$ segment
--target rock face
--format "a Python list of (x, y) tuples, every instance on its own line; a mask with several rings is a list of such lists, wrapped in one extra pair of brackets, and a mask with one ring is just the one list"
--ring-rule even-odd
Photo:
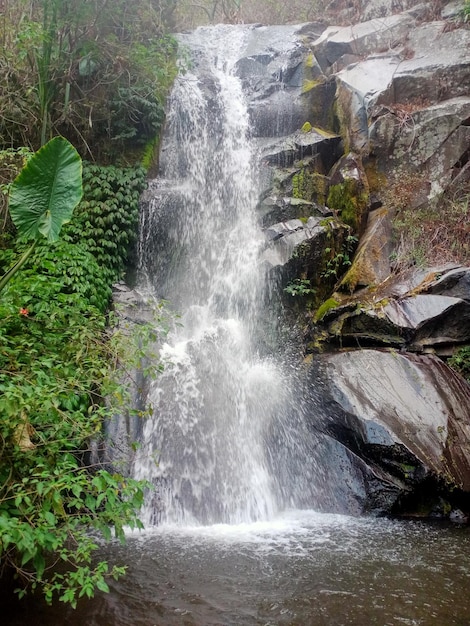
[[(359, 458), (369, 469), (367, 481), (371, 483), (362, 504), (364, 510), (380, 512), (386, 511), (404, 514), (443, 514), (442, 498), (447, 499), (448, 513), (452, 505), (459, 506), (463, 492), (470, 492), (470, 422), (468, 415), (470, 388), (464, 380), (434, 356), (363, 349), (325, 355), (320, 358), (313, 382), (322, 389), (323, 425), (325, 432)], [(448, 486), (454, 487), (454, 495), (448, 493)], [(377, 489), (377, 480), (383, 485)]]
[[(237, 74), (242, 78), (263, 163), (259, 210), (267, 242), (262, 258), (278, 291), (296, 282), (311, 294), (303, 300), (317, 312), (304, 314), (301, 325), (308, 351), (313, 353), (310, 376), (320, 395), (324, 443), (350, 478), (351, 512), (449, 515), (454, 508), (470, 513), (470, 387), (442, 361), (470, 342), (470, 268), (455, 265), (397, 268), (393, 259), (401, 243), (393, 226), (396, 213), (438, 206), (441, 195), (470, 180), (470, 31), (459, 19), (459, 3), (400, 3), (401, 13), (390, 0), (357, 3), (338, 15), (347, 26), (315, 24), (281, 28), (274, 33), (264, 28), (255, 28), (244, 58), (237, 63)], [(283, 45), (283, 36), (297, 42), (292, 46)], [(293, 309), (299, 315), (298, 298)]]

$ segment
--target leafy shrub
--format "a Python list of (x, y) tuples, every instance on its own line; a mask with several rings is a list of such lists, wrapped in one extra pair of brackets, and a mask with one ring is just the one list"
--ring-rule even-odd
[(8, 240), (4, 235), (12, 235), (15, 231), (8, 210), (8, 201), (7, 201), (9, 189), (12, 182), (25, 164), (27, 160), (33, 153), (27, 148), (11, 149), (12, 148), (0, 151), (0, 238)]
[(465, 346), (456, 351), (456, 353), (449, 359), (448, 363), (451, 367), (457, 371), (463, 376), (470, 382), (470, 346)]
[[(60, 240), (52, 245), (38, 245), (33, 255), (26, 266), (22, 269), (21, 286), (25, 291), (19, 303), (24, 307), (34, 306), (38, 291), (42, 295), (41, 305), (46, 311), (50, 307), (54, 307), (57, 302), (76, 306), (75, 295), (102, 312), (106, 311), (111, 297), (111, 289), (102, 270), (94, 257), (82, 243), (73, 244), (67, 241)], [(12, 256), (11, 252), (3, 255), (5, 259)], [(0, 255), (0, 268), (2, 265), (2, 259)], [(11, 295), (16, 292), (13, 288)]]
[[(103, 403), (103, 395), (110, 396), (116, 387), (110, 367), (110, 346), (102, 338), (106, 319), (78, 293), (64, 295), (68, 287), (60, 276), (52, 280), (40, 274), (35, 281), (32, 273), (23, 280), (23, 273), (12, 280), (5, 299), (0, 303), (0, 384), (1, 404), (0, 437), (2, 448), (0, 467), (0, 560), (3, 567), (11, 568), (17, 577), (19, 594), (23, 595), (28, 587), (41, 587), (48, 601), (57, 593), (60, 599), (75, 604), (77, 597), (93, 595), (94, 588), (106, 590), (105, 576), (123, 574), (122, 568), (109, 569), (105, 562), (91, 566), (91, 554), (97, 548), (96, 541), (86, 534), (91, 527), (109, 538), (112, 527), (117, 537), (123, 538), (123, 525), (140, 526), (135, 512), (142, 502), (144, 485), (83, 463), (82, 454), (88, 447), (88, 441), (100, 431), (102, 421), (108, 411)], [(59, 572), (55, 567), (58, 560), (67, 564), (66, 572)]]
[[(145, 173), (142, 169), (103, 168), (89, 166), (84, 177), (87, 195), (78, 213), (69, 224), (67, 237), (52, 244), (39, 240), (19, 272), (13, 275), (2, 291), (0, 303), (0, 572), (14, 574), (20, 597), (30, 589), (40, 589), (49, 603), (55, 598), (75, 606), (78, 598), (93, 595), (96, 589), (108, 591), (106, 577), (124, 574), (124, 567), (110, 567), (105, 560), (92, 565), (92, 556), (98, 545), (89, 530), (98, 531), (107, 539), (113, 534), (123, 541), (125, 527), (142, 527), (136, 513), (142, 502), (145, 483), (132, 480), (94, 464), (89, 449), (91, 440), (99, 436), (104, 421), (120, 410), (128, 410), (129, 395), (126, 386), (120, 383), (123, 361), (130, 367), (141, 367), (143, 352), (148, 353), (148, 343), (155, 340), (155, 328), (139, 327), (135, 338), (127, 329), (110, 334), (106, 327), (111, 281), (121, 274), (130, 242), (136, 230), (139, 194), (144, 185)], [(24, 255), (23, 244), (0, 247), (0, 271), (9, 268)], [(159, 363), (145, 370), (145, 376), (159, 371)]]
[(124, 156), (123, 150), (142, 146), (158, 132), (163, 121), (166, 95), (176, 75), (176, 40), (164, 32), (164, 15), (168, 14), (167, 0), (157, 0), (152, 3), (136, 0), (130, 13), (127, 2), (115, 0), (111, 12), (107, 6), (107, 0), (98, 0), (92, 3), (85, 0), (43, 0), (39, 2), (28, 0), (24, 2), (10, 2), (2, 15), (0, 73), (3, 82), (0, 94), (0, 147), (28, 145), (36, 150), (50, 135), (61, 134), (70, 140), (82, 154), (107, 163)]
[(328, 247), (324, 249), (325, 259), (325, 267), (321, 275), (322, 278), (327, 279), (332, 277), (337, 280), (352, 264), (352, 259), (358, 243), (358, 238), (354, 235), (348, 234), (345, 238), (340, 250), (336, 252), (334, 248)]
[[(119, 381), (122, 370), (117, 371), (124, 357), (128, 364), (131, 354), (136, 356), (130, 367), (140, 365), (141, 353), (128, 344), (135, 339), (126, 331), (106, 338), (106, 317), (99, 309), (107, 300), (108, 288), (92, 255), (78, 246), (63, 242), (49, 249), (39, 248), (26, 267), (11, 280), (0, 302), (0, 565), (16, 575), (20, 597), (30, 588), (40, 588), (48, 602), (56, 597), (75, 606), (78, 597), (94, 595), (95, 588), (107, 591), (107, 576), (119, 577), (125, 570), (102, 561), (92, 566), (91, 558), (98, 544), (89, 534), (91, 528), (110, 539), (112, 530), (122, 540), (124, 526), (141, 527), (136, 511), (142, 505), (144, 484), (92, 465), (89, 449), (90, 440), (99, 436), (103, 421), (111, 416), (127, 399), (127, 391)], [(145, 329), (139, 327), (138, 342), (141, 350), (147, 350), (143, 335)], [(11, 257), (11, 251), (1, 252), (1, 258)], [(146, 341), (155, 339), (153, 328)], [(60, 561), (66, 568), (56, 568)]]
[(81, 244), (94, 256), (100, 267), (104, 280), (111, 284), (122, 277), (130, 249), (135, 240), (139, 216), (139, 197), (146, 185), (146, 171), (142, 168), (120, 168), (112, 166), (101, 166), (84, 163), (83, 180), (84, 198), (77, 208), (74, 220), (64, 228), (64, 238), (68, 241)]
[(304, 297), (310, 295), (314, 295), (316, 290), (311, 286), (310, 280), (297, 278), (289, 282), (287, 286), (284, 288), (284, 292), (285, 292), (293, 297)]

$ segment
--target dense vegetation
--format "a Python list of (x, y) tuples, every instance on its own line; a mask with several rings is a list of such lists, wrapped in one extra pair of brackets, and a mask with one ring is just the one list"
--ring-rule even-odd
[[(116, 536), (123, 538), (123, 525), (139, 525), (136, 512), (142, 502), (143, 485), (102, 469), (90, 455), (90, 442), (100, 436), (102, 423), (116, 410), (124, 410), (126, 390), (119, 382), (118, 367), (133, 366), (131, 354), (141, 355), (129, 347), (133, 337), (116, 331), (110, 337), (107, 333), (110, 282), (122, 274), (127, 246), (135, 234), (139, 194), (144, 184), (143, 170), (85, 166), (86, 193), (62, 239), (51, 245), (45, 239), (37, 244), (31, 257), (1, 293), (0, 304), (0, 556), (3, 573), (16, 574), (20, 596), (30, 587), (40, 586), (48, 601), (55, 595), (75, 605), (77, 597), (93, 594), (95, 588), (107, 590), (106, 576), (122, 574), (122, 568), (109, 568), (106, 562), (92, 563), (91, 556), (97, 545), (88, 532), (93, 527), (109, 538), (113, 527)], [(0, 269), (3, 274), (23, 252), (25, 245), (16, 239), (13, 244), (0, 250)], [(98, 197), (96, 175), (99, 182), (108, 181)], [(57, 568), (57, 562), (67, 564), (66, 568)], [(99, 226), (105, 220), (106, 230)]]
[[(106, 577), (121, 575), (125, 569), (92, 558), (97, 547), (96, 534), (123, 539), (123, 526), (140, 526), (137, 514), (146, 486), (103, 467), (91, 453), (92, 442), (101, 436), (102, 423), (116, 411), (130, 410), (121, 370), (136, 366), (146, 343), (154, 340), (154, 332), (139, 328), (138, 350), (128, 329), (120, 330), (110, 308), (111, 284), (121, 278), (137, 231), (139, 196), (145, 186), (146, 168), (151, 162), (163, 119), (166, 94), (176, 73), (176, 41), (165, 34), (166, 9), (171, 2), (137, 0), (131, 4), (120, 0), (85, 0), (4, 0), (0, 22), (0, 110), (0, 278), (32, 247), (31, 256), (0, 292), (0, 577), (14, 579), (20, 597), (32, 588), (40, 590), (48, 602), (57, 599), (75, 605), (79, 597), (93, 595), (96, 589), (107, 591)], [(58, 134), (74, 143), (83, 158), (83, 198), (58, 240), (52, 243), (43, 238), (33, 245), (19, 234), (9, 215), (8, 196), (11, 184), (36, 149)]]
[(60, 134), (68, 138), (84, 157), (103, 163), (134, 155), (135, 148), (153, 141), (163, 121), (166, 92), (175, 75), (175, 40), (164, 34), (164, 0), (154, 2), (114, 0), (6, 0), (2, 3), (3, 13), (0, 23), (0, 85), (0, 143), (4, 148), (26, 146), (36, 149), (52, 136)]

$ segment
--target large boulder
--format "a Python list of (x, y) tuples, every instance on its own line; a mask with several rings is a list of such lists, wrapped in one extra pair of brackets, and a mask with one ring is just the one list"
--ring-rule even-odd
[[(378, 158), (379, 165), (382, 170), (391, 172), (395, 170), (420, 172), (420, 175), (426, 175), (432, 182), (429, 197), (435, 197), (448, 187), (467, 161), (470, 143), (470, 96), (459, 96), (416, 110), (403, 106), (381, 108), (383, 114), (378, 117), (369, 130), (370, 147)], [(470, 79), (470, 55), (468, 77)]]
[(275, 224), (265, 229), (266, 245), (261, 257), (261, 261), (266, 264), (270, 281), (281, 289), (285, 289), (289, 282), (293, 281), (299, 285), (299, 295), (304, 294), (314, 295), (317, 301), (322, 299), (335, 282), (336, 277), (328, 272), (329, 259), (340, 252), (350, 231), (349, 227), (335, 219), (310, 216), (307, 220), (294, 219)]
[(350, 26), (329, 26), (313, 44), (314, 53), (318, 64), (324, 73), (338, 71), (338, 63), (343, 57), (347, 57), (343, 65), (348, 65), (354, 60), (358, 60), (365, 55), (369, 55), (376, 51), (391, 49), (400, 43), (404, 43), (408, 36), (410, 29), (415, 23), (414, 17), (406, 13), (402, 13), (379, 19), (375, 19)]
[(381, 503), (383, 513), (417, 513), (414, 507), (424, 494), (430, 493), (424, 514), (429, 514), (441, 497), (470, 512), (470, 386), (457, 374), (434, 356), (366, 349), (341, 352), (317, 357), (314, 380), (315, 387), (320, 390), (323, 430), (362, 460), (373, 474), (386, 484), (385, 497), (377, 499), (377, 480), (373, 485), (374, 498), (370, 501), (366, 498), (363, 504), (365, 509), (374, 509)]
[(342, 141), (339, 135), (307, 127), (309, 129), (305, 131), (300, 130), (288, 136), (281, 137), (274, 140), (266, 141), (261, 144), (261, 157), (267, 164), (282, 167), (290, 166), (296, 161), (302, 160), (307, 157), (315, 157), (317, 160), (317, 171), (324, 172), (328, 172), (333, 165), (342, 154)]

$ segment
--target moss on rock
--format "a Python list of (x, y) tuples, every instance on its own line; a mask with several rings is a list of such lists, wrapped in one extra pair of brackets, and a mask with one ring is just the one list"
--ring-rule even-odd
[(354, 232), (359, 232), (363, 217), (368, 205), (369, 196), (367, 191), (361, 188), (357, 180), (350, 178), (339, 184), (330, 187), (327, 200), (327, 205), (332, 209), (338, 212), (343, 222), (353, 228)]
[(317, 322), (321, 321), (330, 310), (334, 309), (341, 304), (334, 298), (329, 298), (320, 305), (315, 313), (314, 317), (314, 321)]

